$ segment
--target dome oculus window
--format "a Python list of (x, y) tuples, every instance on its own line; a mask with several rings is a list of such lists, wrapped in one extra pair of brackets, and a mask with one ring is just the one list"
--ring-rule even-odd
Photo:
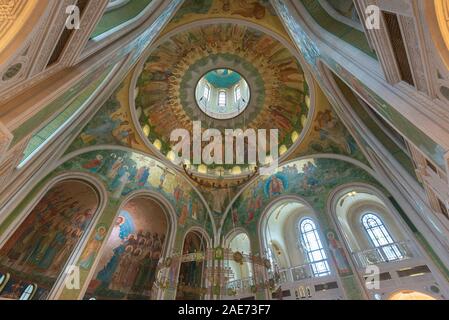
[(247, 108), (250, 98), (250, 89), (248, 84), (242, 75), (237, 72), (230, 69), (215, 69), (205, 74), (198, 82), (196, 88), (195, 95), (198, 106), (202, 111), (210, 117), (217, 119), (230, 119), (235, 117), (242, 113)]

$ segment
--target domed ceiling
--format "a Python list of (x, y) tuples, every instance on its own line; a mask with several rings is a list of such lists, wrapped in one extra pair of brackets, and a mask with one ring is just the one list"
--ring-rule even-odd
[[(333, 111), (328, 99), (311, 77), (307, 78), (311, 83), (305, 83), (303, 73), (296, 59), (287, 48), (292, 46), (289, 37), (268, 1), (262, 0), (186, 0), (175, 16), (139, 63), (124, 79), (87, 125), (82, 130), (67, 150), (66, 154), (88, 148), (123, 148), (158, 158), (170, 169), (173, 175), (177, 175), (182, 168), (169, 165), (170, 146), (169, 140), (171, 129), (181, 127), (191, 130), (192, 120), (201, 120), (203, 127), (256, 128), (279, 128), (281, 139), (279, 144), (282, 163), (297, 158), (319, 154), (336, 154), (351, 157), (367, 163), (357, 144)], [(250, 104), (239, 117), (224, 121), (209, 119), (199, 108), (194, 100), (196, 81), (209, 71), (220, 69), (220, 65), (236, 71), (247, 81), (251, 88)], [(224, 168), (210, 166), (192, 173), (207, 183), (194, 183), (209, 205), (218, 226), (223, 212), (241, 188), (238, 182), (241, 178), (253, 173), (251, 168), (240, 167), (236, 171), (233, 166)], [(210, 188), (207, 184), (217, 183), (228, 188)], [(227, 178), (221, 181), (220, 174), (224, 171)]]
[[(246, 26), (233, 24), (213, 24), (190, 29), (163, 40), (150, 54), (140, 70), (135, 89), (135, 103), (136, 113), (144, 136), (151, 147), (155, 147), (164, 155), (170, 154), (172, 147), (170, 136), (173, 130), (182, 128), (192, 132), (193, 121), (201, 121), (203, 130), (208, 128), (225, 129), (279, 129), (279, 138), (280, 154), (285, 154), (297, 140), (307, 120), (308, 112), (308, 87), (302, 70), (298, 62), (291, 52), (276, 39), (258, 30)], [(195, 97), (195, 89), (199, 80), (210, 71), (216, 69), (227, 69), (234, 70), (246, 80), (250, 88), (251, 98), (247, 108), (234, 118), (227, 120), (215, 119), (206, 115), (198, 106)], [(204, 173), (215, 174), (217, 168), (221, 172), (232, 173), (233, 165), (210, 165)], [(228, 76), (223, 79), (216, 78), (209, 81), (234, 81)], [(238, 172), (252, 169), (247, 166), (240, 166)]]

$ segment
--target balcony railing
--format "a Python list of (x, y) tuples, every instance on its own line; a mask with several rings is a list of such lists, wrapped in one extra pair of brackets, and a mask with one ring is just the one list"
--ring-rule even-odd
[(202, 108), (206, 111), (214, 113), (224, 113), (233, 112), (240, 113), (241, 110), (246, 107), (247, 103), (246, 99), (241, 98), (236, 101), (235, 101), (230, 105), (223, 106), (219, 106), (218, 103), (213, 103), (209, 100), (205, 99), (203, 97), (198, 100), (198, 102)]
[(251, 290), (255, 283), (253, 276), (248, 278), (246, 278), (234, 280), (228, 282), (225, 287), (227, 291), (223, 294), (226, 295), (237, 295), (251, 293)]
[(301, 281), (307, 279), (317, 278), (330, 275), (330, 271), (328, 272), (324, 272), (318, 273), (314, 271), (313, 264), (321, 263), (319, 262), (310, 263), (289, 268), (279, 270), (279, 279), (276, 279), (279, 284), (296, 282), (297, 281)]
[(370, 265), (375, 265), (392, 262), (396, 262), (405, 260), (413, 258), (418, 256), (417, 251), (412, 242), (408, 241), (398, 242), (383, 246), (369, 249), (353, 253), (354, 258), (359, 268), (364, 268)]

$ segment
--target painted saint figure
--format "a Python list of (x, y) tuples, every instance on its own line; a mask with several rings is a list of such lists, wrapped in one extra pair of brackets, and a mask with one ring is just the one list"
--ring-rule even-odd
[(351, 270), (343, 248), (340, 242), (335, 238), (335, 234), (331, 231), (330, 230), (327, 234), (328, 244), (329, 244), (329, 248), (331, 252), (333, 260), (340, 275), (344, 275), (352, 272), (351, 271)]

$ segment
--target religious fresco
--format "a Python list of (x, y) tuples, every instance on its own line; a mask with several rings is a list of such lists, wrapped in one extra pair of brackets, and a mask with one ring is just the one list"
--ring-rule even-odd
[(97, 113), (87, 125), (83, 129), (67, 150), (66, 154), (78, 149), (94, 145), (101, 145), (108, 144), (125, 146), (144, 151), (148, 151), (148, 148), (146, 147), (136, 131), (130, 112), (129, 106), (128, 91), (131, 75), (128, 75), (107, 101), (103, 105)]
[[(270, 202), (281, 196), (290, 195), (298, 195), (305, 199), (316, 211), (322, 225), (330, 227), (329, 217), (326, 212), (327, 197), (334, 188), (345, 183), (365, 182), (377, 185), (376, 181), (364, 170), (345, 161), (327, 158), (311, 158), (294, 161), (280, 167), (273, 175), (266, 177), (260, 177), (246, 187), (243, 193), (235, 200), (226, 217), (223, 228), (224, 235), (236, 227), (242, 227), (248, 231), (252, 243), (257, 243), (258, 223), (260, 216)], [(257, 252), (260, 248), (254, 247), (252, 251)]]
[[(252, 91), (255, 103), (243, 119), (234, 119), (230, 127), (279, 128), (281, 133), (279, 146), (288, 148), (294, 143), (308, 121), (309, 103), (309, 88), (297, 62), (284, 47), (275, 44), (274, 40), (260, 32), (240, 26), (220, 25), (213, 27), (207, 27), (192, 29), (161, 44), (149, 57), (137, 82), (136, 95), (137, 114), (144, 133), (153, 144), (165, 155), (169, 155), (171, 148), (169, 137), (174, 125), (191, 130), (191, 119), (202, 120), (202, 125), (217, 127), (228, 127), (229, 123), (210, 123), (208, 118), (202, 117), (190, 92), (195, 83), (191, 83), (197, 72), (217, 62), (234, 63), (239, 67), (246, 69), (253, 82)], [(124, 81), (71, 145), (66, 153), (88, 146), (109, 144), (126, 146), (145, 152), (149, 152), (148, 148), (142, 140), (133, 123), (130, 110), (128, 89), (131, 83), (132, 72)], [(329, 107), (317, 105), (312, 127), (302, 144), (294, 153), (295, 158), (309, 153), (334, 153), (347, 155), (366, 162), (360, 150), (351, 136)], [(206, 169), (211, 173), (224, 168), (224, 175), (233, 168), (212, 164)], [(260, 52), (269, 52), (266, 48), (270, 48), (270, 63), (260, 63)], [(277, 60), (282, 72), (273, 78), (272, 62)], [(249, 51), (248, 43), (253, 43), (261, 50)], [(250, 166), (242, 165), (241, 171), (250, 170)], [(266, 87), (266, 83), (276, 83), (279, 85)], [(208, 198), (209, 190), (202, 193)], [(223, 42), (223, 48), (216, 47)], [(197, 50), (188, 50), (194, 46)], [(247, 62), (255, 59), (258, 62)], [(180, 78), (181, 73), (187, 76)], [(283, 104), (275, 103), (282, 100)], [(215, 39), (219, 34), (221, 39)]]
[(139, 15), (143, 13), (141, 12), (147, 11), (148, 6), (151, 4), (152, 0), (141, 0), (137, 1), (128, 1), (123, 5), (111, 9), (106, 11), (96, 26), (90, 37), (91, 39), (96, 37), (129, 21), (136, 18)]
[[(331, 109), (318, 112), (314, 121), (313, 131), (319, 134), (319, 140), (328, 142), (328, 148), (317, 147), (313, 141), (310, 145), (310, 148), (323, 152), (330, 150), (335, 153), (340, 153), (350, 155), (354, 154), (357, 149), (356, 143), (344, 126), (339, 120), (336, 115)], [(335, 149), (331, 146), (335, 146)]]
[(230, 18), (239, 19), (258, 24), (271, 30), (279, 34), (289, 41), (290, 40), (282, 24), (269, 0), (186, 0), (177, 12), (171, 21), (164, 30), (164, 34), (176, 28), (186, 24), (205, 19), (216, 18)]
[(38, 289), (33, 299), (45, 299), (55, 283), (63, 268), (81, 238), (85, 233), (93, 218), (98, 206), (98, 197), (95, 191), (85, 183), (74, 180), (68, 180), (57, 184), (49, 190), (15, 231), (0, 250), (0, 273), (7, 273), (11, 274), (11, 280), (2, 292), (0, 297), (15, 299), (19, 298), (24, 289), (30, 284), (36, 284)]
[(209, 219), (206, 209), (198, 194), (188, 183), (185, 179), (180, 178), (178, 174), (158, 161), (143, 155), (133, 152), (129, 152), (118, 150), (98, 150), (100, 151), (89, 152), (76, 157), (60, 166), (62, 170), (80, 170), (94, 174), (104, 181), (111, 198), (116, 199), (121, 199), (134, 191), (141, 190), (148, 190), (156, 192), (168, 200), (173, 206), (178, 216), (178, 222), (179, 226), (185, 228), (190, 225), (206, 224), (210, 229)]
[[(344, 94), (345, 98), (364, 125), (369, 129), (373, 136), (377, 138), (389, 152), (416, 181), (416, 182), (421, 183), (416, 174), (414, 163), (409, 154), (404, 150), (407, 148), (404, 143), (402, 146), (392, 139), (385, 131), (384, 126), (388, 128), (391, 125), (379, 119), (375, 120), (375, 118), (369, 111), (370, 107), (352, 91), (350, 87), (345, 84), (341, 79), (334, 74), (334, 78), (340, 90)], [(390, 128), (395, 132), (396, 129)], [(371, 149), (368, 145), (367, 148)]]
[[(159, 196), (164, 198), (173, 206), (177, 219), (177, 226), (174, 243), (173, 251), (167, 254), (177, 256), (182, 250), (184, 235), (191, 226), (202, 227), (212, 238), (213, 232), (212, 222), (203, 201), (195, 190), (184, 178), (155, 159), (131, 151), (113, 150), (98, 150), (79, 155), (66, 162), (54, 171), (51, 176), (57, 175), (62, 172), (81, 171), (91, 174), (99, 178), (104, 184), (108, 192), (108, 205), (103, 212), (81, 254), (81, 258), (77, 260), (76, 265), (80, 267), (82, 281), (86, 281), (94, 262), (97, 258), (108, 231), (115, 226), (117, 212), (125, 197), (135, 191), (144, 190), (152, 191)], [(78, 298), (79, 291), (73, 290), (65, 290), (61, 296), (66, 299), (74, 299)], [(128, 292), (125, 287), (126, 294), (141, 294), (143, 298), (148, 298), (149, 288), (144, 293)], [(114, 295), (118, 292), (111, 293), (108, 288), (105, 292), (100, 290), (101, 294)]]
[[(117, 144), (117, 141), (121, 141), (121, 144), (130, 143), (129, 146), (142, 151), (148, 151), (135, 132), (129, 111), (128, 98), (128, 90), (129, 82), (132, 76), (131, 71), (120, 86), (100, 110), (96, 117), (97, 124), (102, 123), (102, 130), (98, 130), (90, 131), (90, 133), (95, 133), (95, 136), (88, 133), (77, 138), (67, 150), (66, 154), (80, 148), (98, 143)], [(140, 59), (143, 52), (159, 33), (161, 29), (169, 19), (182, 0), (173, 0), (168, 4), (166, 8), (158, 17), (151, 26), (144, 31), (134, 43), (117, 51), (115, 55), (116, 58), (123, 57), (132, 47), (133, 53), (128, 65), (132, 65)], [(107, 117), (111, 117), (113, 124), (109, 125), (105, 123), (108, 119)], [(118, 111), (118, 115), (111, 115), (116, 111)], [(118, 109), (114, 109), (116, 105)]]
[[(305, 102), (308, 89), (303, 72), (298, 62), (289, 50), (271, 36), (245, 26), (226, 24), (219, 25), (198, 27), (176, 35), (159, 45), (148, 57), (137, 82), (135, 104), (141, 127), (150, 142), (156, 145), (163, 154), (167, 154), (171, 149), (170, 135), (173, 130), (182, 128), (192, 132), (192, 121), (197, 120), (202, 121), (202, 129), (215, 128), (222, 130), (229, 128), (279, 129), (280, 144), (288, 148), (293, 145), (292, 135), (302, 131), (308, 115), (308, 108)], [(251, 86), (251, 98), (248, 107), (239, 115), (231, 120), (216, 120), (205, 116), (196, 105), (194, 90), (201, 75), (222, 64), (240, 73)]]
[(365, 157), (357, 143), (333, 110), (331, 109), (329, 103), (323, 104), (317, 105), (317, 108), (315, 116), (313, 120), (311, 129), (308, 134), (304, 139), (301, 145), (304, 146), (297, 149), (293, 152), (291, 158), (297, 158), (308, 155), (329, 153), (334, 154), (338, 154), (348, 156), (357, 159), (365, 164), (369, 165)]
[[(163, 252), (168, 228), (166, 218), (162, 208), (152, 200), (144, 198), (134, 198), (127, 203), (120, 212), (116, 220), (97, 267), (86, 293), (84, 299), (93, 298), (98, 299), (150, 299), (153, 285), (156, 278), (158, 262)], [(95, 242), (91, 242), (93, 248), (86, 248), (81, 258), (80, 267), (86, 269), (90, 269), (92, 261), (91, 256), (97, 249)]]
[(358, 23), (360, 23), (355, 6), (354, 2), (351, 0), (325, 0), (330, 6), (340, 14), (345, 17), (349, 19), (353, 19), (354, 21), (358, 21)]

